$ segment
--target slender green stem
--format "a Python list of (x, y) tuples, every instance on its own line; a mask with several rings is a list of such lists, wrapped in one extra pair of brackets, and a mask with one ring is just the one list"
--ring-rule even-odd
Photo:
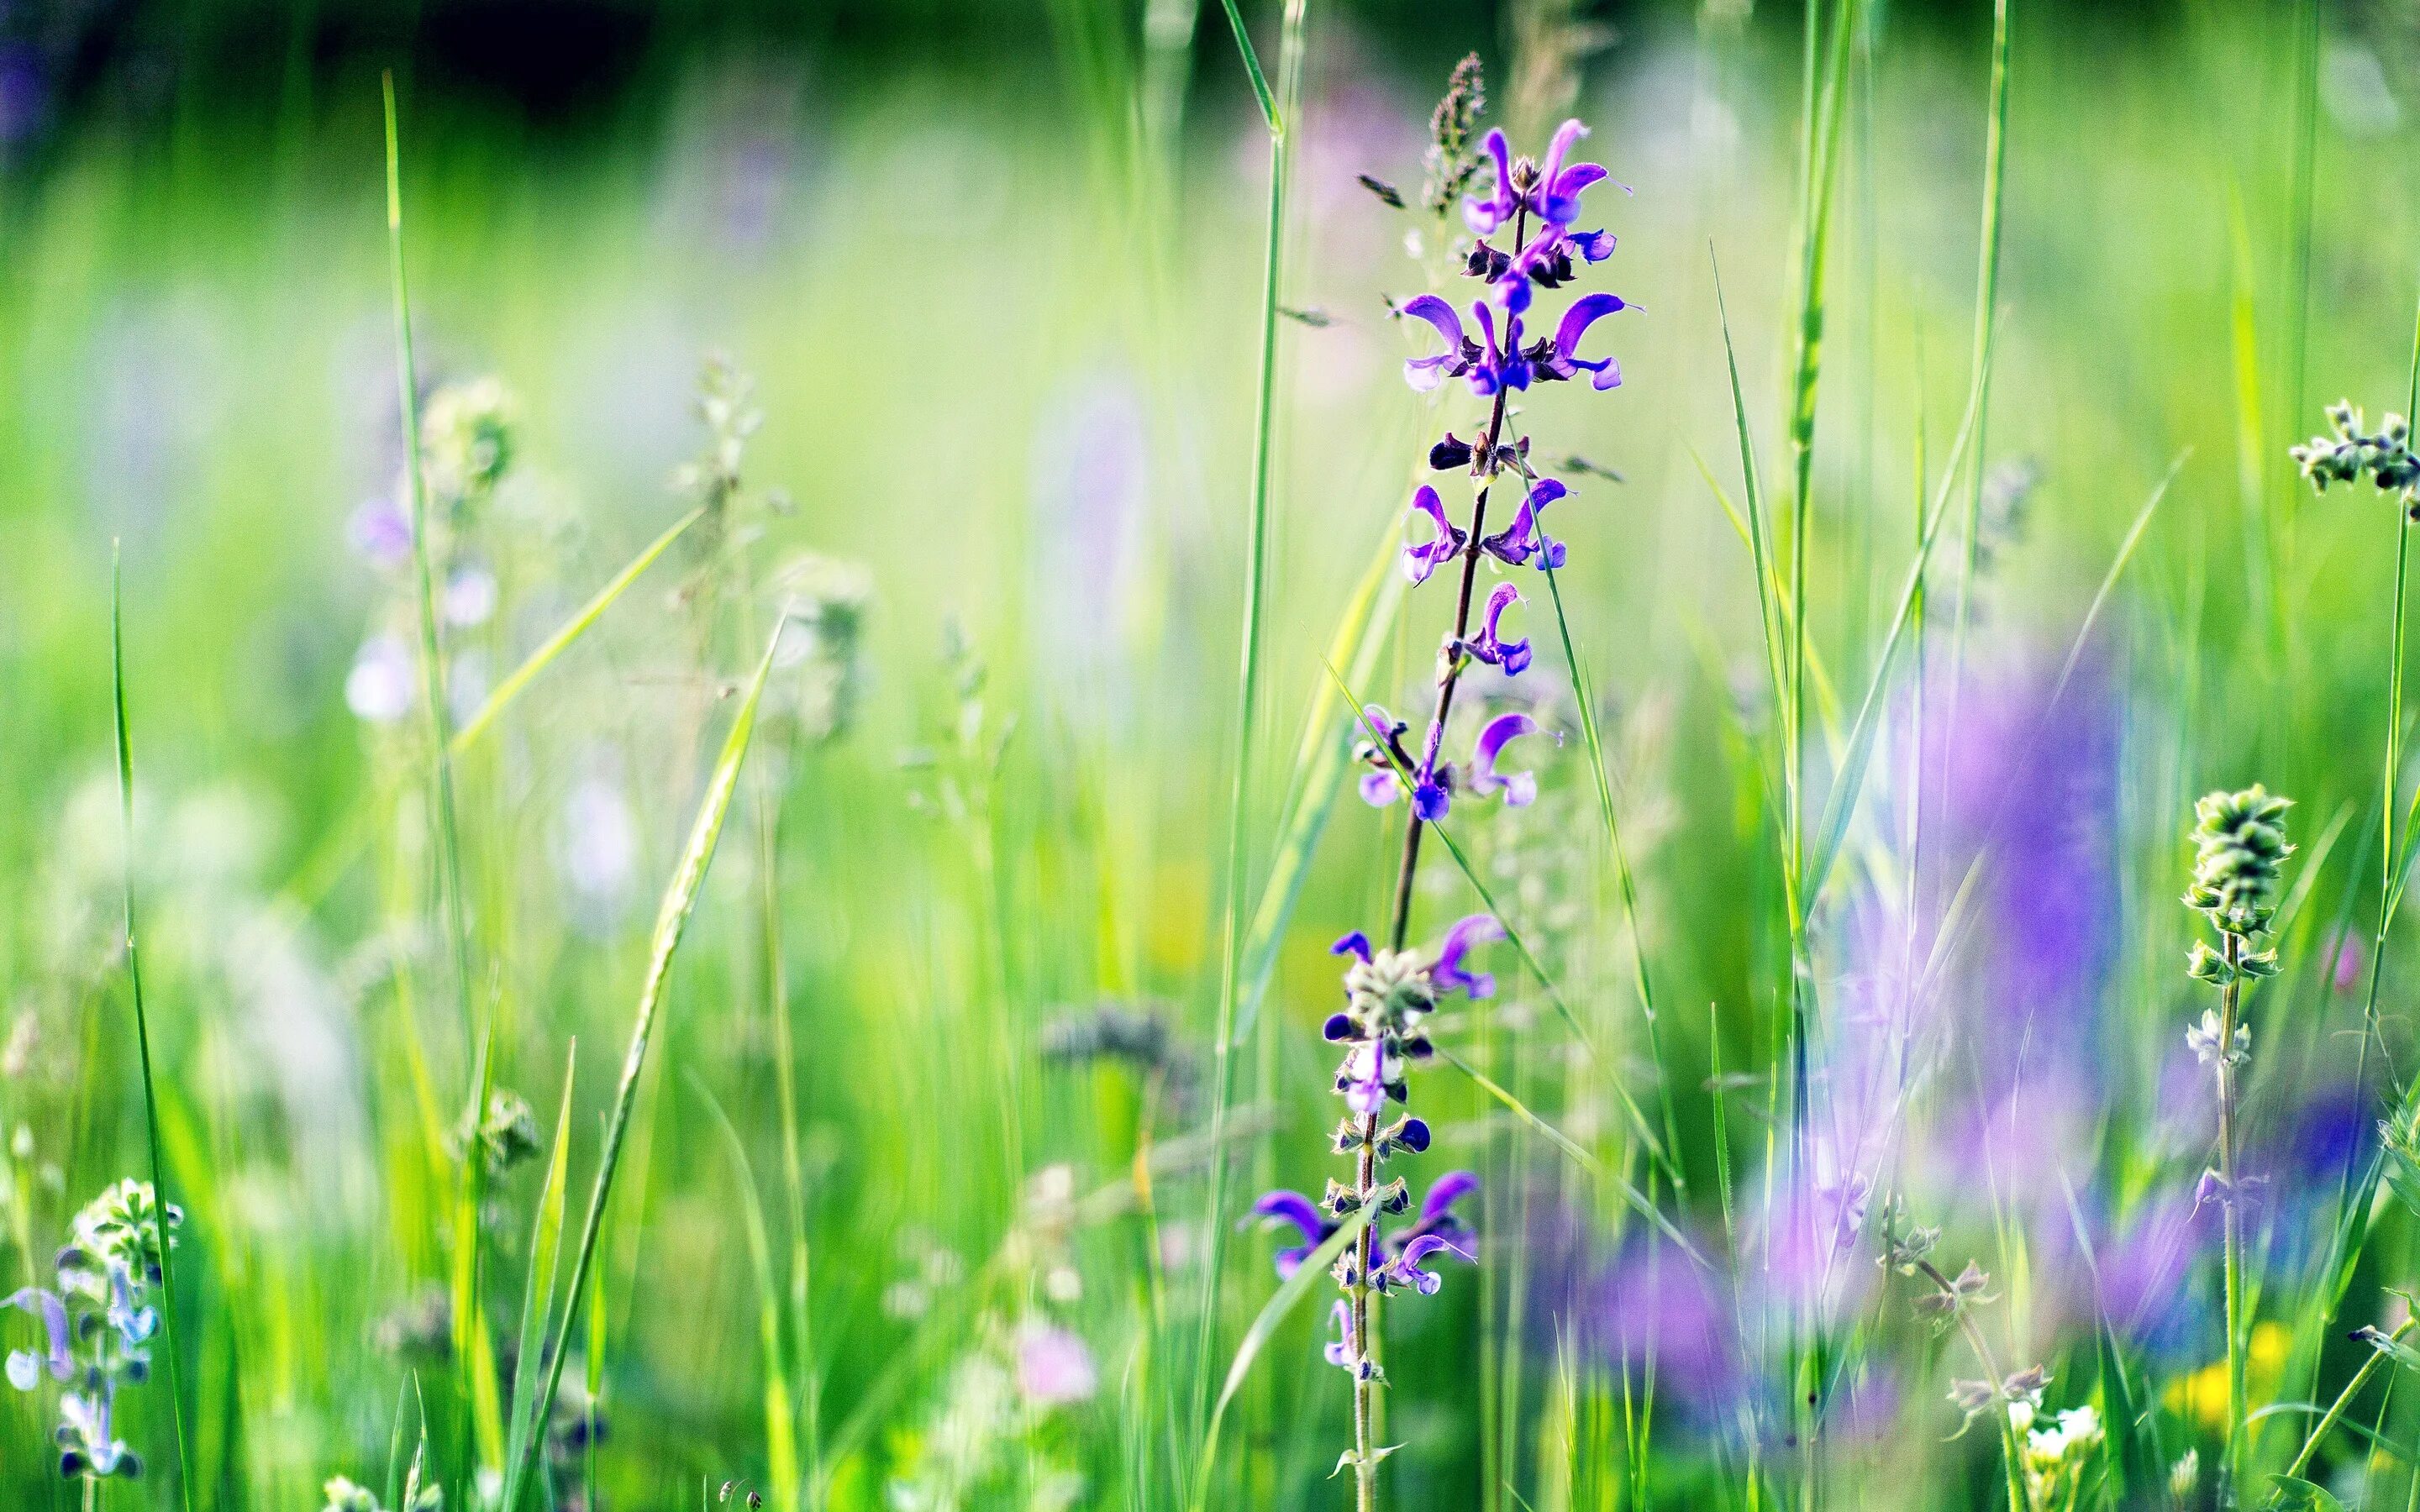
[[(1269, 125), (1269, 181), (1264, 230), (1263, 289), (1236, 709), (1233, 720), (1219, 986), (1214, 1045), (1214, 1092), (1211, 1110), (1206, 1250), (1193, 1365), (1189, 1423), (1198, 1446), (1205, 1429), (1225, 1251), (1225, 1211), (1229, 1168), (1224, 1141), (1234, 1083), (1233, 1053), (1244, 941), (1244, 903), (1261, 664), (1267, 534), (1272, 482), (1286, 201), (1293, 146), (1287, 119), (1275, 106), (1233, 0), (1227, 0), (1227, 11)], [(1307, 0), (1287, 0), (1280, 44), (1280, 86), (1290, 113), (1298, 91)]]
[[(390, 267), (397, 353), (397, 381), (415, 581), (420, 649), (420, 679), (429, 743), (442, 898), (458, 1008), (468, 1033), (472, 1068), (465, 1124), (474, 1130), (489, 1095), (491, 1034), (474, 1013), (443, 659), (437, 615), (427, 494), (422, 466), (418, 392), (403, 236), (399, 135), (393, 73), (382, 76)], [(483, 1201), (486, 1164), (470, 1150), (461, 1163), (462, 1187), (456, 1211), (453, 1311), (454, 1345), (466, 1412), (493, 1391), (479, 1384), (493, 1364), (487, 1356), (479, 1298), (480, 1227), (476, 1219)]]
[(760, 770), (757, 787), (758, 878), (761, 908), (760, 930), (766, 1007), (770, 1020), (783, 1143), (783, 1171), (791, 1224), (788, 1274), (789, 1349), (801, 1387), (798, 1412), (803, 1419), (807, 1486), (821, 1485), (819, 1378), (813, 1353), (809, 1300), (811, 1258), (793, 1041), (783, 943), (779, 870), (781, 791)]
[(2225, 932), (2223, 941), (2228, 979), (2223, 992), (2216, 1060), (2217, 1093), (2219, 1107), (2219, 1173), (2223, 1185), (2225, 1319), (2229, 1404), (2224, 1480), (2230, 1489), (2236, 1486), (2241, 1475), (2246, 1412), (2243, 1349), (2244, 1339), (2242, 1223), (2235, 1160), (2238, 1131), (2238, 1082), (2235, 1057), (2235, 1036), (2241, 1000), (2241, 935)]
[[(2005, 1379), (1993, 1351), (1950, 1279), (1930, 1259), (1918, 1259), (1917, 1270), (1950, 1303), (1962, 1334), (1989, 1381), (1997, 1389)], [(2010, 1512), (2029, 1512), (2029, 1502), (2022, 1478), (2022, 1447), (2013, 1424), (2006, 1411), (1993, 1408), (2003, 1446), (2005, 1480)]]
[[(549, 1423), (559, 1388), (572, 1325), (579, 1318), (639, 1090), (639, 1085), (673, 963), (714, 856), (755, 726), (758, 708), (787, 619), (778, 619), (728, 731), (675, 872), (659, 903), (646, 968), (568, 1283), (553, 1348), (546, 1352), (543, 1381), (530, 1415), (535, 1423)], [(500, 1512), (517, 1512), (546, 1435), (536, 1432), (506, 1470)]]
[(1657, 1074), (1657, 1089), (1666, 1149), (1672, 1155), (1668, 1166), (1679, 1198), (1685, 1202), (1688, 1188), (1679, 1165), (1680, 1138), (1668, 1072), (1664, 1056), (1652, 983), (1643, 935), (1640, 930), (1637, 886), (1621, 833), (1609, 772), (1595, 712), (1592, 682), (1580, 661), (1572, 638), (1556, 572), (1549, 566), (1545, 572), (1559, 639), (1572, 677), (1603, 821), (1616, 867), (1617, 882), (1633, 951), (1634, 986), (1639, 996), (1652, 1060)]
[[(2343, 1415), (2355, 1396), (2387, 1357), (2383, 1350), (2374, 1350), (2363, 1362), (2331, 1405), (2309, 1431), (2301, 1448), (2284, 1473), (2288, 1476), (2300, 1476), (2307, 1466), (2320, 1442)], [(2408, 1317), (2387, 1335), (2389, 1342), (2399, 1342), (2414, 1325), (2416, 1319)]]
[(175, 1270), (167, 1217), (170, 1202), (163, 1155), (155, 1072), (137, 942), (133, 887), (134, 843), (131, 737), (123, 649), (122, 575), (119, 547), (113, 542), (111, 619), (114, 717), (122, 841), (123, 925), (131, 998), (135, 1025), (146, 1115), (155, 1232), (160, 1256), (163, 1302), (160, 1309), (167, 1365), (167, 1383), (177, 1456), (179, 1500), (186, 1512), (193, 1512), (192, 1476), (182, 1403)]

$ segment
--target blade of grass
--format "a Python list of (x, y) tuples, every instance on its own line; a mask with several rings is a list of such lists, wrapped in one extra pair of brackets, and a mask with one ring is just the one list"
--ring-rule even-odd
[[(382, 75), (388, 244), (397, 356), (397, 379), (420, 645), (420, 684), (429, 742), (441, 896), (458, 1012), (465, 1026), (472, 1068), (464, 1121), (474, 1130), (489, 1098), (490, 1032), (475, 1020), (444, 671), (436, 608), (426, 485), (422, 466), (418, 388), (403, 237), (399, 134), (393, 72)], [(492, 1461), (504, 1448), (492, 1352), (487, 1348), (479, 1284), (484, 1165), (465, 1158), (455, 1216), (455, 1255), (452, 1274), (453, 1341), (464, 1407), (473, 1412), (482, 1457)]]
[(1713, 1271), (1710, 1263), (1664, 1212), (1627, 1178), (1605, 1165), (1512, 1093), (1466, 1059), (1439, 1044), (1433, 1053), (1465, 1075), (1516, 1118), (1589, 1172), (1611, 1182), (1634, 1210), (1652, 1223), (1700, 1268)]
[[(567, 1184), (567, 1162), (577, 1064), (577, 1037), (566, 1049), (563, 1088), (548, 1167), (534, 1214), (517, 1357), (526, 1366), (517, 1370), (509, 1408), (508, 1461), (517, 1461), (538, 1427), (534, 1412), (537, 1373), (534, 1366), (542, 1357), (557, 1273)], [(475, 1147), (467, 1158), (478, 1158)]]
[(735, 1124), (702, 1078), (692, 1072), (688, 1079), (722, 1134), (741, 1195), (741, 1213), (757, 1289), (759, 1335), (766, 1374), (764, 1409), (767, 1436), (768, 1474), (772, 1503), (778, 1512), (799, 1512), (800, 1474), (792, 1392), (783, 1346), (783, 1308), (777, 1293), (768, 1233), (745, 1146)]
[[(1269, 182), (1266, 207), (1253, 451), (1241, 623), (1237, 702), (1232, 748), (1219, 983), (1214, 1046), (1215, 1082), (1210, 1122), (1213, 1149), (1221, 1149), (1233, 1093), (1233, 1051), (1241, 977), (1249, 825), (1257, 730), (1268, 519), (1271, 497), (1287, 184), (1294, 145), (1270, 93), (1233, 0), (1223, 0), (1268, 127)], [(1188, 1425), (1198, 1444), (1202, 1439), (1225, 1257), (1228, 1162), (1221, 1158), (1211, 1165), (1205, 1208), (1207, 1237), (1193, 1361)], [(1286, 0), (1280, 36), (1280, 76), (1291, 110), (1299, 88), (1305, 0)]]
[(555, 632), (498, 684), (478, 710), (455, 732), (450, 742), (451, 754), (458, 757), (477, 742), (502, 712), (550, 665), (592, 627), (633, 582), (706, 513), (702, 506), (682, 517), (630, 561)]
[(1365, 1207), (1347, 1216), (1319, 1247), (1304, 1259), (1264, 1305), (1244, 1335), (1227, 1370), (1224, 1382), (1206, 1421), (1196, 1473), (1192, 1506), (1198, 1512), (1206, 1505), (1220, 1428), (1226, 1410), (1268, 1340), (1284, 1319), (1327, 1274), (1337, 1258), (1373, 1219), (1373, 1211)]
[[(561, 1347), (579, 1313), (628, 1132), (644, 1062), (672, 964), (710, 865), (755, 726), (757, 712), (787, 617), (778, 619), (724, 740), (680, 861), (661, 901), (631, 1032), (556, 1333), (558, 1345), (545, 1365), (545, 1381), (534, 1408), (536, 1422), (549, 1420), (567, 1350)], [(538, 1446), (534, 1441), (506, 1470), (501, 1512), (517, 1512)]]
[(192, 1478), (182, 1399), (175, 1268), (166, 1219), (170, 1199), (163, 1157), (156, 1078), (137, 941), (133, 876), (135, 854), (131, 736), (123, 643), (122, 559), (119, 543), (112, 541), (111, 640), (115, 743), (122, 845), (122, 925), (143, 1092), (153, 1198), (155, 1239), (160, 1251), (162, 1299), (161, 1311), (180, 1503), (185, 1512), (194, 1512)]
[[(1556, 573), (1550, 567), (1545, 571), (1559, 635), (1573, 682), (1602, 820), (1616, 866), (1617, 881), (1632, 947), (1634, 986), (1639, 997), (1656, 1077), (1665, 1148), (1678, 1152), (1680, 1140), (1668, 1068), (1664, 1056), (1645, 940), (1639, 927), (1637, 887), (1621, 833), (1606, 760), (1595, 712), (1595, 700), (1591, 680), (1573, 642)], [(1673, 1175), (1676, 1197), (1685, 1201), (1687, 1188), (1675, 1158)]]

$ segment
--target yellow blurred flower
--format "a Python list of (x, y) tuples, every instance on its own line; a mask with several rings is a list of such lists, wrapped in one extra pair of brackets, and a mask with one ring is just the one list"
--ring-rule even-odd
[[(2163, 1396), (2163, 1404), (2172, 1412), (2195, 1422), (2214, 1434), (2223, 1434), (2227, 1427), (2228, 1385), (2226, 1364), (2223, 1358), (2170, 1382)], [(2291, 1346), (2291, 1332), (2279, 1322), (2266, 1321), (2255, 1325), (2249, 1340), (2245, 1364), (2246, 1398), (2251, 1410), (2256, 1411), (2275, 1396)]]

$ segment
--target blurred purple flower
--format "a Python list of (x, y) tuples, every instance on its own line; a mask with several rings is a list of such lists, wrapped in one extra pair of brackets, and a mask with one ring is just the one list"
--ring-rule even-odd
[(392, 497), (375, 496), (359, 503), (349, 520), (348, 532), (352, 548), (370, 564), (384, 570), (398, 567), (410, 560), (412, 547), (411, 526), (406, 511)]
[(1045, 1408), (1067, 1405), (1091, 1399), (1097, 1390), (1097, 1372), (1089, 1349), (1079, 1337), (1064, 1330), (1040, 1324), (1027, 1324), (1017, 1335), (1016, 1378), (1019, 1391), (1029, 1403)]

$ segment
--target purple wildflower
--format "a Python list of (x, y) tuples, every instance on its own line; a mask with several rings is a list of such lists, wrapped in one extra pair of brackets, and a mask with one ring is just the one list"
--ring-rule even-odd
[(1488, 236), (1514, 218), (1522, 203), (1513, 183), (1508, 142), (1501, 129), (1491, 129), (1482, 140), (1482, 148), (1492, 161), (1494, 170), (1491, 193), (1485, 198), (1466, 196), (1463, 204), (1466, 223), (1476, 235)]
[(1406, 301), (1397, 312), (1398, 316), (1426, 321), (1437, 332), (1445, 349), (1436, 354), (1405, 361), (1406, 381), (1417, 391), (1427, 392), (1435, 389), (1443, 380), (1468, 373), (1480, 351), (1466, 334), (1458, 314), (1450, 302), (1437, 295), (1425, 293)]
[(1483, 726), (1474, 747), (1473, 758), (1466, 784), (1471, 793), (1483, 796), (1502, 790), (1507, 807), (1524, 807), (1534, 801), (1537, 792), (1536, 777), (1530, 772), (1499, 773), (1496, 765), (1503, 747), (1515, 738), (1544, 733), (1533, 717), (1521, 712), (1499, 715)]
[(1584, 296), (1570, 306), (1559, 324), (1550, 351), (1535, 365), (1546, 380), (1568, 380), (1583, 370), (1593, 374), (1592, 386), (1601, 392), (1619, 386), (1622, 377), (1617, 361), (1612, 357), (1591, 360), (1576, 357), (1577, 345), (1588, 329), (1598, 319), (1627, 307), (1622, 298), (1606, 291)]
[(1503, 531), (1483, 538), (1482, 548), (1511, 565), (1522, 565), (1536, 558), (1542, 570), (1562, 567), (1565, 560), (1565, 545), (1545, 535), (1541, 522), (1544, 507), (1567, 496), (1568, 488), (1557, 479), (1542, 478), (1528, 491), (1511, 523)]
[(1519, 675), (1532, 661), (1531, 642), (1526, 638), (1508, 642), (1500, 637), (1500, 619), (1505, 610), (1520, 597), (1517, 587), (1508, 582), (1496, 586), (1487, 601), (1481, 633), (1476, 640), (1468, 643), (1466, 648), (1477, 660), (1499, 667), (1507, 676)]
[(1359, 1368), (1362, 1363), (1358, 1352), (1351, 1308), (1344, 1300), (1339, 1299), (1332, 1304), (1331, 1319), (1338, 1331), (1339, 1337), (1326, 1344), (1323, 1353), (1327, 1363), (1347, 1370)]
[(1276, 1271), (1280, 1279), (1290, 1278), (1303, 1262), (1335, 1233), (1336, 1227), (1307, 1196), (1289, 1190), (1278, 1190), (1265, 1194), (1254, 1203), (1250, 1213), (1271, 1225), (1293, 1225), (1303, 1242), (1278, 1251), (1275, 1256)]
[(71, 1378), (75, 1368), (70, 1348), (69, 1320), (62, 1297), (39, 1288), (26, 1288), (0, 1302), (0, 1307), (16, 1308), (35, 1317), (43, 1325), (47, 1347), (42, 1353), (17, 1350), (8, 1354), (6, 1366), (8, 1381), (20, 1391), (30, 1391), (36, 1388), (40, 1374), (46, 1370), (54, 1381), (65, 1382)]
[(1533, 377), (1532, 364), (1521, 347), (1522, 324), (1517, 311), (1509, 310), (1504, 314), (1502, 341), (1499, 345), (1495, 311), (1484, 301), (1472, 306), (1484, 340), (1481, 356), (1469, 369), (1466, 379), (1475, 395), (1491, 398), (1500, 392), (1527, 390)]
[(1403, 550), (1404, 569), (1408, 579), (1416, 585), (1426, 581), (1437, 566), (1452, 560), (1465, 547), (1468, 533), (1450, 521), (1436, 489), (1424, 484), (1415, 493), (1407, 513), (1410, 520), (1427, 517), (1435, 527), (1435, 536), (1428, 542), (1407, 542)]
[(1578, 118), (1568, 118), (1555, 132), (1540, 172), (1540, 187), (1532, 198), (1543, 221), (1565, 228), (1575, 221), (1579, 212), (1579, 195), (1588, 188), (1606, 177), (1606, 169), (1594, 163), (1564, 164), (1571, 149), (1589, 131)]
[(1489, 914), (1473, 914), (1459, 920), (1449, 929), (1428, 975), (1436, 991), (1463, 991), (1475, 999), (1493, 996), (1495, 981), (1491, 974), (1466, 972), (1461, 964), (1464, 957), (1473, 946), (1503, 939), (1505, 933), (1500, 923)]
[(1475, 1260), (1475, 1254), (1457, 1247), (1446, 1239), (1434, 1234), (1424, 1234), (1411, 1240), (1402, 1250), (1384, 1264), (1373, 1268), (1372, 1277), (1373, 1286), (1382, 1293), (1403, 1287), (1410, 1287), (1422, 1295), (1433, 1295), (1441, 1288), (1442, 1278), (1437, 1273), (1423, 1269), (1420, 1262), (1432, 1255), (1442, 1252), (1467, 1261)]

